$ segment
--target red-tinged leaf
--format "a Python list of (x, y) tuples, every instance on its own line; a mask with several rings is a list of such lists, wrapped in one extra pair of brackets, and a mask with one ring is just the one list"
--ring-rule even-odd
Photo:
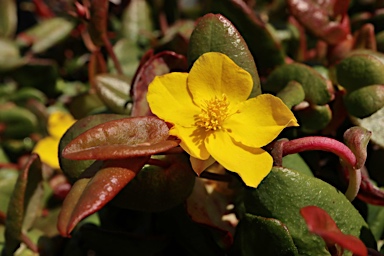
[(133, 88), (133, 99), (132, 116), (141, 116), (152, 115), (147, 102), (146, 97), (148, 86), (156, 76), (162, 75), (168, 73), (172, 71), (186, 71), (188, 67), (187, 61), (185, 57), (174, 52), (168, 51), (164, 51), (150, 57), (140, 68), (135, 76), (132, 84)]
[(343, 17), (343, 16), (347, 14), (348, 9), (350, 2), (350, 0), (334, 0), (333, 7), (333, 16), (335, 17), (339, 16), (339, 15)]
[(39, 156), (36, 154), (32, 154), (28, 160), (24, 169), (20, 173), (10, 200), (7, 211), (5, 238), (5, 255), (12, 255), (16, 251), (20, 244), (20, 242), (24, 240), (22, 231), (30, 229), (33, 222), (40, 212), (39, 210), (40, 201), (43, 195), (42, 184), (41, 162)]
[(361, 240), (354, 236), (343, 234), (337, 226), (335, 222), (326, 211), (316, 206), (309, 206), (301, 208), (300, 213), (306, 221), (309, 231), (322, 237), (326, 243), (330, 245), (337, 244), (343, 248), (348, 250), (352, 252), (357, 256), (364, 256), (368, 255), (367, 248)]
[[(64, 202), (62, 211), (66, 211), (64, 213), (59, 215), (59, 231), (61, 235), (68, 236), (79, 222), (86, 217), (100, 210), (103, 206), (114, 198), (137, 174), (148, 160), (150, 157), (140, 157), (121, 160), (110, 160), (106, 161), (98, 172), (88, 182), (84, 181), (82, 183), (76, 190), (74, 194), (74, 198), (67, 197)], [(74, 202), (77, 202), (73, 205), (70, 205)], [(78, 199), (75, 201), (72, 199)]]
[(109, 0), (93, 0), (92, 2), (91, 0), (90, 11), (90, 20), (88, 29), (93, 43), (98, 46), (100, 46), (104, 44), (103, 38), (104, 39), (107, 35), (107, 26), (108, 12)]
[[(349, 33), (349, 22), (345, 15), (345, 18), (341, 20), (341, 23), (332, 20), (333, 18), (333, 7), (330, 11), (330, 6), (322, 5), (311, 0), (288, 0), (288, 6), (291, 14), (305, 27), (312, 33), (323, 40), (330, 44), (335, 44), (340, 42), (346, 38)], [(336, 11), (343, 11), (342, 8), (340, 10), (336, 7)]]
[(384, 191), (379, 189), (378, 187), (374, 185), (364, 173), (362, 173), (362, 178), (360, 188), (357, 197), (358, 198), (363, 201), (370, 204), (384, 206)]
[(62, 156), (68, 159), (75, 160), (85, 160), (96, 159), (100, 160), (115, 159), (121, 159), (131, 157), (145, 156), (163, 152), (177, 146), (179, 142), (176, 140), (167, 140), (169, 129), (165, 122), (153, 116), (142, 117), (126, 118), (107, 122), (94, 127), (81, 134), (70, 142), (62, 151)]
[(372, 133), (364, 128), (357, 126), (348, 129), (344, 134), (344, 140), (345, 144), (349, 147), (356, 157), (356, 163), (354, 167), (357, 169), (359, 169), (363, 167), (365, 163), (367, 156), (367, 146), (371, 137)]
[(89, 182), (91, 178), (81, 178), (74, 183), (71, 189), (65, 199), (63, 203), (62, 208), (59, 215), (57, 224), (57, 228), (60, 234), (61, 235), (65, 237), (69, 236), (69, 234), (67, 234), (67, 225), (71, 217), (73, 211), (76, 205), (75, 201), (76, 202), (78, 202), (80, 197), (81, 197), (82, 193)]

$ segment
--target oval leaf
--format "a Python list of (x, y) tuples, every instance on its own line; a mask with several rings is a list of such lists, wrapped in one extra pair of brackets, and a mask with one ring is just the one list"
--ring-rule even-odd
[[(59, 146), (59, 152), (62, 152), (65, 147), (71, 141), (79, 135), (84, 132), (95, 126), (108, 121), (125, 118), (127, 116), (112, 114), (100, 114), (98, 115), (94, 115), (88, 116), (79, 120), (71, 126), (63, 136), (60, 141)], [(71, 181), (75, 181), (85, 169), (89, 167), (94, 161), (93, 160), (79, 161), (70, 160), (65, 158), (59, 153), (59, 159), (60, 167), (64, 173)]]
[(384, 72), (382, 72), (384, 69), (384, 64), (378, 57), (371, 54), (354, 54), (342, 60), (336, 67), (337, 80), (343, 87), (347, 89), (348, 93), (361, 88), (365, 86), (373, 85), (377, 85), (384, 84)]
[(87, 160), (96, 159), (100, 160), (113, 159), (117, 159), (155, 154), (162, 152), (177, 146), (178, 142), (175, 140), (167, 140), (169, 130), (165, 122), (155, 117), (137, 117), (133, 118), (126, 118), (112, 121), (101, 124), (81, 134), (73, 140), (63, 149), (62, 153), (63, 157), (73, 160)]
[(366, 86), (348, 93), (344, 98), (344, 102), (347, 110), (351, 115), (361, 118), (367, 117), (371, 115), (380, 109), (384, 107), (384, 85), (369, 85), (371, 86)]
[(259, 76), (258, 75), (254, 59), (245, 41), (232, 23), (225, 17), (219, 14), (207, 14), (198, 20), (198, 22), (190, 38), (188, 53), (188, 61), (190, 66), (203, 54), (207, 52), (220, 52), (227, 55), (229, 57), (238, 65), (250, 73), (253, 79), (253, 90), (251, 95), (255, 96), (261, 93)]
[[(245, 198), (245, 206), (248, 213), (268, 218), (274, 218), (279, 220), (287, 226), (300, 255), (328, 255), (324, 241), (320, 238), (310, 234), (307, 229), (306, 225), (299, 212), (301, 208), (310, 205), (314, 205), (322, 208), (330, 214), (337, 224), (340, 229), (346, 234), (358, 237), (362, 231), (367, 231), (367, 225), (363, 218), (346, 197), (332, 186), (319, 179), (284, 168), (280, 168), (274, 167), (270, 173), (262, 182), (257, 189), (251, 189), (247, 190)], [(337, 201), (337, 207), (334, 206)]]
[(123, 114), (130, 115), (132, 105), (129, 93), (130, 91), (130, 82), (128, 78), (121, 75), (102, 74), (95, 77), (95, 84), (96, 90), (98, 95), (108, 107), (110, 109), (114, 112), (118, 114)]
[(234, 241), (234, 246), (233, 250), (235, 253), (234, 255), (244, 256), (255, 255), (259, 255), (262, 251), (264, 255), (296, 256), (298, 256), (298, 251), (286, 226), (280, 221), (275, 219), (262, 217), (249, 214), (246, 214), (241, 220), (237, 226)]
[(268, 74), (274, 67), (285, 63), (285, 54), (280, 41), (278, 40), (272, 25), (261, 20), (247, 4), (246, 2), (237, 0), (223, 0), (219, 1), (214, 1), (214, 12), (221, 13), (227, 17), (237, 28), (243, 37), (245, 41), (249, 46), (250, 51), (255, 59), (258, 69), (262, 75)]
[(17, 23), (17, 12), (16, 1), (12, 0), (4, 0), (0, 1), (0, 36), (1, 38), (8, 37), (12, 37), (14, 32), (16, 31)]
[[(75, 226), (84, 218), (100, 210), (103, 206), (114, 198), (137, 174), (148, 160), (150, 157), (141, 157), (139, 158), (133, 158), (121, 160), (110, 160), (106, 161), (98, 172), (91, 179), (84, 188), (73, 209), (66, 209), (66, 212), (63, 216), (64, 219), (59, 224), (66, 227), (64, 234), (67, 236), (71, 233)], [(70, 218), (68, 218), (69, 212), (70, 214)]]
[(278, 67), (269, 75), (263, 88), (265, 91), (269, 91), (277, 93), (289, 84), (288, 83), (292, 81), (296, 81), (301, 84), (304, 90), (305, 94), (305, 100), (311, 103), (319, 105), (323, 105), (327, 103), (331, 100), (332, 96), (328, 88), (328, 81), (318, 72), (314, 69), (306, 65), (298, 63), (294, 63), (290, 64), (286, 64)]
[(34, 53), (39, 53), (43, 52), (49, 48), (53, 46), (68, 36), (76, 24), (63, 18), (56, 17), (51, 19), (41, 21), (39, 24), (26, 31), (19, 34), (16, 40), (17, 43), (22, 46), (27, 46), (32, 45), (31, 50)]
[(42, 168), (40, 159), (37, 154), (32, 154), (28, 160), (25, 168), (20, 173), (10, 200), (7, 212), (5, 236), (6, 241), (5, 246), (7, 255), (13, 255), (13, 254), (19, 246), (22, 239), (22, 231), (27, 230), (31, 227), (31, 224), (40, 212), (39, 208), (43, 195), (43, 190), (42, 183), (43, 179), (41, 169)]
[(132, 116), (142, 116), (151, 115), (151, 113), (146, 97), (148, 89), (148, 86), (156, 76), (162, 75), (170, 72), (171, 71), (187, 71), (187, 62), (185, 57), (174, 52), (167, 51), (163, 51), (155, 55), (151, 55), (149, 53), (143, 57), (144, 63), (141, 63), (139, 68), (135, 76), (133, 83), (133, 103)]

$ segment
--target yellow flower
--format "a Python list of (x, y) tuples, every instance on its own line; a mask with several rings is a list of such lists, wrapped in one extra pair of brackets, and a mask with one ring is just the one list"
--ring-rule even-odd
[(46, 137), (38, 141), (33, 150), (33, 152), (39, 154), (41, 161), (49, 165), (53, 168), (58, 169), (60, 168), (58, 158), (58, 147), (60, 140), (62, 136), (72, 124), (76, 121), (70, 114), (63, 112), (57, 111), (50, 114), (47, 125), (49, 136)]
[[(176, 72), (157, 77), (153, 81), (149, 86), (147, 98), (151, 111), (161, 119), (172, 124), (170, 135), (176, 136), (181, 139), (181, 147), (191, 156), (191, 160), (196, 159), (209, 161), (210, 156), (228, 170), (239, 174), (246, 185), (256, 187), (270, 171), (273, 163), (272, 157), (261, 148), (274, 140), (283, 129), (288, 126), (298, 126), (297, 121), (293, 114), (279, 98), (268, 94), (263, 94), (254, 98), (248, 99), (252, 89), (253, 82), (250, 74), (235, 64), (230, 58), (223, 54), (214, 52), (210, 52), (202, 55), (194, 64), (189, 73)], [(204, 166), (204, 164), (196, 164), (196, 161), (192, 161), (192, 166)], [(198, 176), (204, 169), (196, 170)]]

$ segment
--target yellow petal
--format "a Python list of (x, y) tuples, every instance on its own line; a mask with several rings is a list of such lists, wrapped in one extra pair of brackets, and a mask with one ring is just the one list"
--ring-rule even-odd
[(210, 155), (209, 154), (204, 144), (204, 140), (206, 136), (205, 129), (196, 127), (186, 127), (178, 125), (174, 125), (170, 130), (169, 134), (177, 137), (181, 140), (180, 146), (191, 156), (199, 159), (204, 160), (208, 159)]
[(53, 168), (55, 169), (59, 169), (60, 168), (59, 164), (58, 155), (58, 151), (59, 139), (50, 136), (42, 139), (38, 141), (33, 150), (33, 152), (34, 152), (40, 155), (41, 161), (49, 165)]
[(72, 124), (76, 122), (76, 121), (72, 116), (71, 114), (65, 112), (57, 111), (49, 115), (48, 122), (48, 131), (50, 135), (56, 138), (61, 138), (64, 133), (72, 126)]
[(223, 125), (233, 139), (238, 142), (247, 146), (254, 147), (261, 147), (266, 145), (276, 138), (284, 128), (291, 126), (298, 126), (297, 120), (291, 111), (279, 98), (269, 94), (262, 94), (238, 105), (239, 109), (239, 113), (234, 114), (226, 119)]
[(195, 172), (198, 176), (199, 175), (206, 169), (210, 166), (215, 163), (215, 160), (211, 157), (207, 158), (209, 159), (203, 160), (199, 159), (191, 156), (190, 159), (191, 164), (192, 168)]
[(246, 185), (252, 187), (257, 187), (262, 180), (266, 177), (271, 170), (273, 162), (272, 157), (265, 151), (259, 148), (250, 148), (233, 141), (229, 134), (223, 131), (216, 131), (209, 136), (208, 136), (205, 142), (208, 151), (216, 161), (222, 165), (225, 168), (230, 171), (238, 173)]
[(215, 52), (210, 52), (204, 54), (197, 59), (190, 71), (188, 78), (188, 88), (193, 96), (193, 99), (196, 105), (200, 106), (204, 106), (205, 101), (210, 100), (216, 97), (221, 97), (224, 93), (231, 104), (235, 105), (240, 102), (245, 101), (249, 96), (252, 90), (253, 82), (251, 75), (246, 71), (235, 64), (230, 58), (223, 54)]
[(199, 114), (201, 110), (192, 102), (192, 97), (187, 89), (186, 81), (188, 74), (176, 72), (156, 77), (150, 84), (148, 89), (147, 98), (151, 111), (162, 120), (187, 127), (192, 127), (195, 123), (195, 115)]

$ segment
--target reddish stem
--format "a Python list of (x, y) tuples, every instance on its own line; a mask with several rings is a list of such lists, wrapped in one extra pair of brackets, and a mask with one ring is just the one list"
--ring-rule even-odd
[(300, 152), (312, 150), (318, 150), (331, 152), (339, 156), (344, 162), (352, 167), (354, 167), (356, 163), (356, 158), (352, 151), (344, 144), (334, 139), (326, 137), (318, 136), (308, 136), (310, 137), (305, 137), (283, 142), (283, 156), (290, 154), (298, 153)]
[(331, 152), (339, 156), (339, 157), (345, 165), (348, 170), (349, 174), (349, 182), (347, 190), (345, 194), (348, 200), (352, 201), (356, 196), (359, 190), (361, 183), (361, 172), (358, 168), (357, 170), (356, 167), (357, 160), (354, 154), (347, 146), (340, 142), (331, 138), (319, 136), (311, 136), (307, 137), (296, 139), (289, 141), (279, 141), (276, 145), (278, 150), (272, 150), (272, 155), (274, 155), (275, 161), (277, 163), (281, 162), (281, 157), (285, 156), (285, 155), (297, 153), (310, 150), (318, 150)]

